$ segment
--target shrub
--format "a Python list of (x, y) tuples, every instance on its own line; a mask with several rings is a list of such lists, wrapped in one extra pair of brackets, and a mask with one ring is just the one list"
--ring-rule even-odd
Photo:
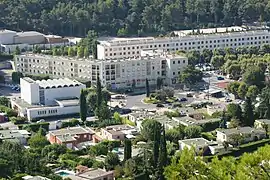
[(39, 129), (42, 128), (46, 130), (47, 131), (49, 131), (49, 123), (47, 122), (43, 122), (39, 123), (35, 123), (22, 126), (24, 127), (22, 128), (33, 132), (38, 132)]
[(24, 117), (10, 117), (9, 120), (15, 124), (23, 124), (28, 120)]
[(18, 113), (14, 110), (8, 107), (1, 105), (0, 106), (0, 112), (2, 112), (6, 113), (8, 117), (12, 117), (17, 116)]

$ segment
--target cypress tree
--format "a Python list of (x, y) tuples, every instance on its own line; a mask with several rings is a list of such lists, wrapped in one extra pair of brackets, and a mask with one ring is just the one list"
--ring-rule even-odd
[(124, 161), (125, 161), (131, 158), (132, 152), (132, 145), (131, 140), (127, 139), (125, 139), (124, 142)]
[(101, 106), (102, 100), (102, 92), (100, 79), (101, 78), (97, 77), (97, 84), (96, 88), (97, 98), (97, 102), (96, 100), (97, 104), (97, 108), (99, 108)]
[(86, 97), (85, 92), (82, 88), (80, 95), (80, 117), (83, 122), (87, 121), (86, 120), (87, 112)]
[(156, 168), (157, 166), (159, 154), (160, 136), (160, 130), (156, 128), (155, 129), (154, 135), (153, 150), (153, 164), (154, 162), (153, 167)]
[(159, 168), (158, 171), (158, 179), (163, 180), (165, 179), (163, 175), (164, 168), (167, 164), (167, 158), (168, 160), (167, 151), (166, 144), (165, 133), (165, 129), (163, 124), (162, 131), (162, 135), (160, 139), (160, 148), (159, 152), (158, 167)]
[(146, 97), (149, 97), (150, 96), (150, 92), (149, 83), (148, 79), (146, 77)]
[(241, 122), (245, 125), (249, 126), (253, 126), (254, 124), (255, 118), (254, 120), (254, 115), (252, 102), (250, 97), (246, 97), (246, 100), (244, 105), (244, 109), (243, 122)]

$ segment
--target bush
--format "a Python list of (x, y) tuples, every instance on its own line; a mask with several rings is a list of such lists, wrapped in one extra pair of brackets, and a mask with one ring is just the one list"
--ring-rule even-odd
[(12, 60), (14, 57), (13, 55), (5, 54), (0, 54), (0, 61)]
[(1, 105), (0, 106), (0, 112), (2, 112), (6, 113), (8, 117), (12, 117), (17, 116), (18, 113), (14, 110), (8, 107)]
[(210, 141), (212, 140), (215, 141), (216, 139), (214, 135), (212, 133), (208, 132), (205, 132), (201, 133), (202, 137)]
[(206, 123), (201, 126), (202, 127), (202, 131), (207, 132), (208, 131), (212, 131), (218, 128), (220, 124), (221, 120), (220, 121), (210, 122)]
[(23, 124), (28, 121), (27, 120), (25, 117), (10, 117), (9, 120), (15, 124)]
[(76, 119), (73, 119), (67, 122), (63, 122), (62, 124), (62, 128), (69, 127), (73, 127), (79, 125), (80, 125), (80, 121)]
[(42, 128), (46, 130), (47, 131), (49, 131), (49, 123), (47, 122), (43, 122), (39, 123), (35, 123), (22, 126), (24, 127), (22, 128), (33, 132), (38, 132), (39, 129)]

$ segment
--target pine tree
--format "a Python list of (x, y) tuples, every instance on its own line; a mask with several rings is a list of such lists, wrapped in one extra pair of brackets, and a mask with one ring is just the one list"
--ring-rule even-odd
[(253, 112), (254, 106), (253, 108), (252, 102), (250, 97), (246, 97), (246, 100), (244, 106), (243, 121), (242, 123), (245, 125), (249, 126), (253, 126), (254, 124), (255, 119), (254, 118), (254, 110)]
[(150, 96), (150, 92), (149, 83), (148, 79), (146, 77), (146, 97), (149, 97)]
[(87, 121), (86, 120), (87, 112), (86, 97), (85, 92), (82, 88), (80, 95), (80, 117), (83, 122)]
[(131, 140), (127, 139), (125, 139), (124, 142), (124, 161), (125, 161), (131, 158), (132, 152), (132, 147)]

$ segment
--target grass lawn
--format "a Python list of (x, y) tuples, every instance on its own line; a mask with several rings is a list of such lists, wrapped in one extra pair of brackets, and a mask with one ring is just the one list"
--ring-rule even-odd
[(133, 126), (135, 126), (135, 123), (131, 121), (126, 118), (122, 118), (122, 122), (123, 124), (127, 124)]
[(154, 98), (144, 98), (143, 101), (144, 103), (153, 104), (160, 103), (160, 101)]

